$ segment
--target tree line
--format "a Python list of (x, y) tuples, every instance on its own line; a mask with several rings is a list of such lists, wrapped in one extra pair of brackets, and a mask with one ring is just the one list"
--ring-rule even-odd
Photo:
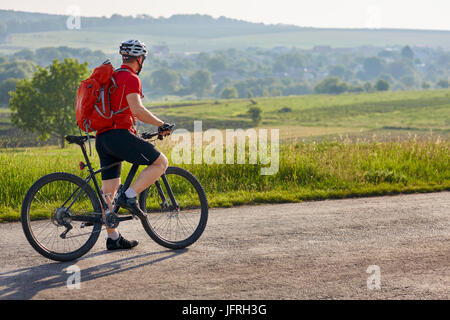
[(245, 98), (252, 97), (298, 95), (317, 93), (339, 94), (345, 92), (365, 92), (389, 90), (411, 90), (449, 87), (450, 67), (450, 52), (439, 49), (406, 47), (381, 48), (365, 47), (350, 49), (316, 48), (309, 50), (281, 47), (270, 49), (249, 48), (245, 50), (233, 49), (187, 55), (171, 54), (154, 56), (142, 76), (144, 88), (152, 99), (159, 99), (170, 95), (188, 98), (201, 98), (205, 97), (216, 98)]
[[(225, 99), (312, 93), (325, 94), (340, 94), (345, 92), (384, 91), (403, 83), (404, 72), (411, 71), (411, 76), (422, 76), (422, 89), (426, 80), (447, 76), (432, 85), (444, 88), (449, 88), (448, 77), (449, 65), (448, 53), (435, 54), (435, 60), (426, 60), (430, 65), (421, 72), (413, 66), (418, 64), (413, 49), (405, 47), (394, 56), (389, 49), (389, 59), (382, 59), (387, 54), (383, 51), (375, 57), (351, 57), (352, 70), (344, 65), (332, 66), (339, 61), (339, 56), (309, 55), (296, 51), (248, 49), (245, 53), (232, 49), (222, 52), (197, 54), (193, 55), (160, 57), (151, 54), (147, 63), (148, 68), (142, 76), (144, 93), (159, 98), (169, 94), (199, 98), (206, 97), (217, 97)], [(81, 63), (78, 58), (64, 58), (61, 62), (56, 59), (48, 66), (39, 66), (37, 59), (52, 58), (52, 54), (58, 55), (63, 54), (75, 56), (82, 54), (94, 61), (105, 58), (102, 52), (87, 52), (83, 49), (53, 48), (39, 52), (23, 51), (9, 57), (0, 57), (0, 95), (8, 104), (11, 110), (11, 122), (19, 129), (35, 133), (39, 139), (45, 140), (52, 136), (58, 138), (62, 147), (64, 146), (64, 136), (75, 131), (74, 107), (76, 90), (81, 80), (89, 76), (90, 70), (88, 61)], [(261, 120), (261, 109), (255, 106), (248, 111), (248, 115), (256, 126)], [(439, 73), (431, 74), (428, 72), (438, 67), (432, 63), (439, 63)], [(394, 68), (396, 64), (405, 66), (405, 70)], [(311, 74), (317, 76), (310, 79), (306, 76)], [(321, 75), (320, 70), (330, 70)], [(391, 67), (395, 74), (388, 73)], [(38, 53), (49, 53), (43, 56)]]
[[(272, 96), (301, 95), (314, 93), (325, 94), (340, 94), (346, 92), (365, 92), (391, 90), (411, 90), (449, 87), (450, 67), (450, 52), (440, 49), (422, 48), (401, 47), (383, 48), (365, 47), (350, 49), (316, 48), (309, 50), (281, 47), (271, 49), (249, 48), (245, 50), (232, 49), (191, 54), (157, 53), (153, 50), (146, 62), (141, 77), (144, 94), (148, 100), (160, 100), (176, 97), (184, 99), (211, 98), (220, 98), (224, 99)], [(53, 47), (34, 50), (25, 49), (8, 56), (0, 56), (0, 105), (7, 106), (9, 99), (8, 92), (14, 89), (16, 83), (19, 79), (28, 78), (41, 67), (49, 66), (56, 60), (61, 61), (66, 58), (73, 58), (82, 63), (87, 62), (88, 69), (92, 69), (110, 57), (117, 68), (120, 64), (120, 55), (109, 57), (103, 52), (86, 49), (62, 47)]]

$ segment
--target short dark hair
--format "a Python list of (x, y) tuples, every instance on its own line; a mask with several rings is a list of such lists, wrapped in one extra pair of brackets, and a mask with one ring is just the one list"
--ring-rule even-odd
[(139, 58), (138, 57), (129, 55), (122, 55), (122, 59), (123, 63), (128, 63), (134, 61), (135, 61)]

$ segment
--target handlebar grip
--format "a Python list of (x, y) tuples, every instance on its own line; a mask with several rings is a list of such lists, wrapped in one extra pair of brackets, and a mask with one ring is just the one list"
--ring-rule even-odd
[(164, 136), (160, 133), (164, 132), (169, 131), (171, 132), (175, 126), (175, 124), (171, 124), (173, 125), (169, 125), (165, 128), (166, 130), (161, 131), (159, 127), (158, 130), (158, 132), (152, 132), (154, 133), (146, 132), (142, 133), (141, 136), (142, 139), (150, 139), (157, 136), (157, 137), (159, 140), (163, 140)]
[(142, 139), (149, 139), (159, 134), (157, 133), (153, 133), (145, 132), (141, 134)]
[(169, 131), (171, 132), (175, 126), (175, 124), (170, 124), (170, 125), (166, 123), (164, 125), (158, 128), (158, 131), (159, 133)]

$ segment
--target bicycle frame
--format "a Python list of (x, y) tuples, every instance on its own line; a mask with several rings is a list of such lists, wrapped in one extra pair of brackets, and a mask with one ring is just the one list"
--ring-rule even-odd
[[(95, 190), (101, 203), (104, 213), (110, 212), (109, 208), (103, 196), (101, 189), (95, 176), (105, 170), (121, 164), (121, 161), (102, 168), (96, 171), (95, 172), (88, 157), (85, 145), (84, 144), (79, 144), (86, 162), (87, 167), (90, 175), (84, 180), (87, 185), (91, 180), (93, 181)], [(122, 190), (127, 190), (134, 178), (140, 165), (136, 164), (133, 164), (127, 176), (125, 183), (118, 188), (118, 193)], [(104, 223), (103, 218), (88, 216), (81, 216), (71, 215), (71, 219), (74, 221), (78, 221), (96, 223)], [(72, 193), (62, 206), (68, 210), (75, 202), (81, 193), (80, 186)], [(175, 209), (179, 207), (164, 173), (161, 177), (168, 193), (169, 193), (169, 197)], [(163, 201), (162, 205), (167, 206), (167, 199), (158, 180), (155, 184), (159, 195)], [(122, 217), (118, 217), (117, 220), (119, 222), (133, 219), (133, 216), (126, 216)], [(70, 205), (66, 208), (65, 206), (75, 194), (79, 191), (77, 195), (73, 199)], [(117, 214), (119, 210), (119, 206), (114, 206), (112, 213)], [(98, 212), (93, 214), (98, 215)]]

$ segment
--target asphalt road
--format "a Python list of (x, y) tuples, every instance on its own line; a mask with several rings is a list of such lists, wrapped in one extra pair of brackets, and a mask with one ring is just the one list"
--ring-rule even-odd
[[(159, 246), (148, 237), (138, 221), (124, 222), (119, 227), (124, 236), (140, 240), (140, 245), (131, 251), (107, 252), (105, 246), (105, 231), (101, 234), (98, 242), (88, 254), (73, 263), (57, 263), (40, 256), (27, 242), (19, 223), (0, 224), (0, 299), (450, 299), (450, 192), (437, 193), (309, 202), (291, 204), (252, 206), (210, 210), (208, 225), (201, 239), (190, 248), (180, 251), (171, 251)], [(80, 288), (70, 288), (74, 275), (65, 271), (74, 265), (79, 268)]]

